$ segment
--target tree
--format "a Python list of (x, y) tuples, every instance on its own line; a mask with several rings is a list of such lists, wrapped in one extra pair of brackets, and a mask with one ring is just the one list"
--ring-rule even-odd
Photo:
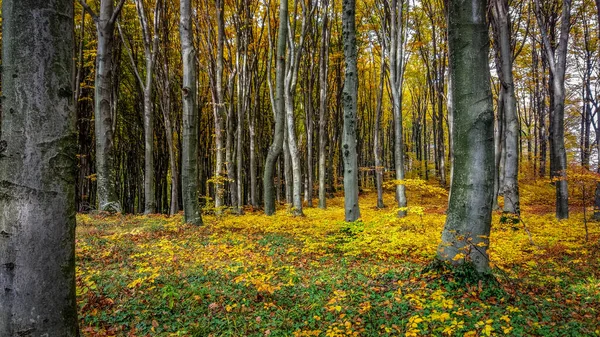
[[(297, 22), (297, 18), (294, 14), (294, 23), (292, 28), (288, 27), (288, 38), (289, 42), (288, 61), (286, 65), (286, 73), (284, 87), (287, 139), (287, 144), (289, 151), (291, 162), (293, 187), (292, 188), (293, 213), (296, 215), (303, 215), (302, 202), (302, 179), (299, 148), (296, 134), (295, 119), (294, 115), (295, 107), (295, 96), (300, 62), (303, 51), (305, 38), (308, 30), (309, 12), (306, 4), (302, 0), (302, 19), (299, 42), (295, 43), (294, 35)], [(279, 19), (288, 22), (287, 17)], [(297, 0), (293, 3), (297, 6)]]
[(121, 206), (117, 198), (114, 153), (114, 126), (112, 112), (113, 100), (111, 96), (113, 91), (112, 84), (112, 60), (115, 24), (126, 0), (120, 0), (116, 8), (111, 0), (101, 0), (98, 15), (93, 11), (84, 0), (79, 0), (80, 3), (93, 19), (96, 26), (98, 43), (97, 47), (95, 85), (94, 109), (96, 144), (96, 160), (97, 190), (99, 209), (105, 211), (121, 212)]
[[(402, 88), (405, 62), (404, 57), (404, 46), (405, 42), (404, 29), (404, 1), (392, 0), (390, 6), (391, 18), (390, 27), (389, 60), (390, 76), (389, 78), (393, 104), (394, 142), (394, 161), (396, 180), (401, 181), (405, 178), (404, 157), (403, 125), (402, 120)], [(398, 212), (398, 217), (404, 217), (406, 213), (407, 202), (405, 188), (404, 184), (397, 184), (396, 191), (397, 204), (400, 209)]]
[(360, 211), (358, 201), (358, 168), (356, 142), (356, 119), (358, 86), (356, 33), (355, 26), (356, 4), (356, 0), (343, 0), (342, 28), (343, 44), (346, 70), (345, 71), (345, 78), (342, 95), (342, 99), (344, 119), (343, 127), (342, 152), (344, 167), (344, 187), (345, 221), (352, 222), (360, 218)]
[(215, 180), (215, 208), (217, 213), (222, 212), (224, 189), (223, 183), (224, 175), (223, 171), (224, 161), (224, 155), (223, 136), (225, 112), (225, 108), (223, 96), (223, 76), (224, 46), (225, 27), (224, 24), (224, 0), (216, 0), (217, 22), (217, 49), (214, 87), (214, 109), (216, 153)]
[(499, 75), (502, 88), (501, 93), (501, 99), (503, 99), (503, 120), (506, 128), (504, 129), (506, 154), (505, 155), (503, 189), (504, 187), (504, 212), (515, 214), (520, 213), (519, 204), (519, 190), (518, 183), (519, 161), (519, 123), (513, 76), (513, 55), (511, 39), (511, 22), (508, 9), (508, 0), (492, 0), (491, 8), (496, 39), (495, 44), (499, 55), (500, 67)]
[[(143, 77), (135, 62), (132, 52), (128, 48), (128, 52), (135, 76), (142, 90), (144, 114), (144, 145), (145, 153), (144, 157), (145, 161), (144, 176), (144, 214), (150, 214), (156, 213), (156, 201), (154, 175), (155, 177), (154, 162), (154, 103), (152, 99), (153, 77), (158, 53), (159, 39), (159, 29), (161, 4), (161, 0), (156, 0), (154, 12), (153, 26), (152, 33), (150, 30), (143, 0), (135, 0), (135, 3), (142, 32), (142, 39), (144, 51), (145, 73)], [(122, 39), (125, 38), (119, 25), (119, 31)], [(123, 42), (126, 45), (125, 39)]]
[(486, 18), (487, 0), (450, 0), (448, 6), (449, 65), (453, 84), (452, 88), (454, 147), (453, 174), (447, 219), (442, 234), (442, 241), (438, 249), (438, 259), (460, 263), (470, 260), (479, 272), (486, 272), (489, 268), (487, 249), (489, 241), (493, 193), (494, 163), (493, 140), (493, 115), (488, 56), (489, 44)]
[(77, 148), (73, 94), (73, 57), (75, 43), (73, 37), (73, 3), (69, 0), (29, 1), (18, 0), (3, 0), (3, 70), (2, 74), (3, 108), (8, 113), (3, 116), (0, 161), (0, 308), (0, 336), (77, 336), (77, 310), (75, 294), (75, 202), (76, 154)]
[(319, 182), (319, 208), (326, 209), (326, 139), (326, 131), (327, 121), (326, 117), (328, 94), (327, 96), (328, 84), (328, 69), (329, 47), (330, 32), (329, 23), (329, 0), (325, 0), (321, 3), (324, 11), (321, 30), (321, 45), (319, 57), (319, 146), (319, 158), (318, 162)]
[(277, 44), (276, 67), (276, 85), (274, 106), (275, 118), (274, 137), (266, 158), (263, 177), (264, 199), (265, 214), (269, 215), (273, 215), (275, 211), (274, 174), (276, 162), (282, 152), (283, 148), (285, 121), (285, 109), (284, 86), (286, 63), (285, 58), (287, 37), (288, 33), (288, 1), (284, 0), (280, 2), (279, 16), (280, 20)]
[(535, 8), (536, 16), (542, 37), (542, 41), (545, 53), (548, 60), (549, 68), (553, 78), (551, 92), (553, 93), (554, 101), (552, 116), (552, 138), (553, 150), (551, 156), (551, 176), (557, 179), (556, 184), (556, 219), (565, 219), (569, 217), (568, 202), (568, 186), (566, 178), (567, 161), (564, 136), (565, 91), (565, 78), (569, 33), (571, 25), (570, 20), (571, 4), (571, 0), (563, 0), (559, 41), (556, 50), (553, 49), (545, 23), (542, 17), (542, 11), (539, 0), (535, 0)]
[(196, 57), (193, 43), (190, 0), (181, 0), (180, 7), (180, 34), (183, 63), (183, 77), (182, 98), (183, 108), (182, 115), (183, 119), (182, 142), (182, 175), (182, 186), (184, 213), (184, 222), (197, 225), (202, 225), (202, 218), (200, 212), (198, 201), (198, 120), (197, 97), (197, 82)]

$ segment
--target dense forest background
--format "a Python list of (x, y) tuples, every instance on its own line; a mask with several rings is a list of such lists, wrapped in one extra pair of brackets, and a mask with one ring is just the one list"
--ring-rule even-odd
[[(194, 1), (192, 18), (198, 70), (199, 126), (199, 194), (206, 210), (227, 207), (236, 212), (246, 206), (261, 207), (263, 195), (262, 172), (274, 131), (275, 49), (279, 23), (278, 1), (225, 0), (216, 2)], [(392, 14), (389, 1), (372, 0), (357, 3), (358, 101), (357, 145), (361, 190), (376, 188), (376, 167), (382, 171), (384, 184), (395, 179), (393, 80), (400, 84), (403, 152), (406, 178), (425, 180), (449, 187), (452, 145), (448, 104), (448, 52), (444, 1), (438, 0), (400, 1), (396, 16), (400, 21), (397, 43), (390, 39)], [(154, 171), (152, 196), (158, 213), (176, 213), (182, 204), (180, 189), (182, 119), (181, 106), (182, 72), (178, 1), (125, 1), (110, 40), (113, 49), (107, 81), (111, 81), (110, 104), (114, 152), (114, 187), (123, 211), (131, 214), (145, 211), (144, 177), (149, 168)], [(303, 197), (310, 208), (319, 196), (318, 183), (324, 184), (328, 197), (340, 189), (342, 176), (341, 137), (344, 67), (341, 28), (341, 1), (295, 1), (289, 4), (289, 64), (286, 74), (292, 83), (285, 87), (290, 98), (297, 152), (284, 147), (285, 155), (278, 159), (275, 178), (277, 201), (292, 204), (292, 157), (297, 155), (301, 173)], [(519, 179), (547, 183), (556, 173), (552, 166), (554, 109), (553, 77), (539, 27), (543, 27), (553, 51), (559, 44), (562, 1), (542, 1), (537, 22), (535, 2), (514, 0), (507, 6), (518, 126)], [(600, 126), (598, 122), (598, 7), (590, 0), (572, 3), (567, 58), (564, 128), (564, 140), (569, 167), (581, 166), (596, 171)], [(94, 112), (94, 95), (98, 41), (96, 23), (76, 1), (76, 101), (79, 147), (78, 210), (87, 211), (98, 208)], [(503, 194), (507, 126), (501, 97), (499, 27), (492, 19), (490, 58), (496, 110), (496, 141), (497, 191)], [(151, 154), (144, 150), (144, 115), (150, 113), (152, 143)], [(389, 61), (393, 47), (401, 52), (397, 79), (391, 78)], [(99, 11), (99, 1), (88, 2), (92, 11)], [(153, 163), (145, 169), (145, 156), (153, 155)]]

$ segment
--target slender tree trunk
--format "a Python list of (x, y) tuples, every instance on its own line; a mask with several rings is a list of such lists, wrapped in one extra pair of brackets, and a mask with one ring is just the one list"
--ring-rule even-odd
[(501, 74), (501, 85), (503, 88), (503, 93), (502, 98), (504, 102), (503, 106), (504, 120), (506, 127), (504, 131), (505, 137), (505, 145), (506, 151), (505, 155), (504, 176), (503, 192), (504, 198), (504, 212), (515, 214), (520, 214), (518, 181), (519, 163), (518, 149), (519, 139), (519, 122), (517, 112), (513, 75), (513, 52), (511, 46), (511, 22), (508, 10), (508, 0), (493, 0), (492, 7), (492, 12), (494, 20), (496, 35), (496, 46), (498, 50)]
[[(593, 216), (596, 221), (600, 221), (600, 182), (597, 182), (596, 187), (595, 193), (594, 208), (594, 214)], [(597, 110), (596, 114), (597, 116), (596, 128), (595, 132), (596, 136), (596, 145), (597, 151), (600, 155), (600, 114)], [(600, 33), (600, 0), (595, 0), (596, 7), (597, 11), (597, 18), (598, 30)], [(597, 168), (597, 173), (600, 173), (600, 164)]]
[[(471, 261), (479, 272), (487, 272), (490, 268), (486, 249), (489, 242), (493, 193), (494, 164), (493, 141), (493, 113), (488, 56), (489, 41), (486, 18), (487, 0), (450, 0), (448, 6), (449, 62), (453, 82), (454, 122), (453, 126), (455, 147), (453, 177), (447, 218), (442, 235), (442, 242), (438, 249), (438, 258), (455, 263)], [(465, 258), (455, 259), (458, 253), (464, 254)]]
[(381, 59), (379, 88), (377, 94), (377, 102), (375, 122), (373, 137), (373, 147), (375, 166), (375, 176), (377, 195), (377, 208), (381, 209), (385, 207), (383, 200), (383, 169), (384, 169), (381, 159), (381, 147), (379, 142), (381, 125), (383, 93), (385, 77), (385, 63), (384, 58)]
[(494, 172), (494, 184), (493, 207), (494, 210), (499, 210), (498, 197), (501, 193), (501, 175), (503, 174), (501, 161), (503, 156), (503, 149), (502, 142), (504, 131), (504, 104), (505, 100), (503, 99), (505, 90), (502, 86), (498, 94), (497, 107), (497, 111), (495, 121), (494, 146), (495, 159)]
[[(285, 117), (284, 143), (283, 144), (283, 154), (285, 189), (286, 203), (289, 207), (293, 207), (293, 192), (294, 188), (293, 181), (293, 175), (290, 150), (289, 145), (289, 132), (287, 114), (286, 113)], [(285, 114), (287, 110), (284, 110), (284, 114)], [(286, 109), (285, 106), (284, 104), (284, 109)]]
[(216, 156), (214, 181), (215, 189), (215, 210), (217, 214), (221, 214), (224, 204), (223, 200), (224, 196), (224, 173), (223, 171), (225, 150), (223, 144), (224, 121), (226, 112), (223, 97), (223, 54), (225, 29), (224, 26), (224, 0), (216, 0), (217, 22), (217, 47), (215, 83), (216, 87), (216, 99), (214, 108), (215, 130), (215, 146)]
[[(403, 1), (392, 0), (391, 9), (391, 25), (390, 48), (390, 85), (392, 94), (393, 106), (394, 146), (394, 162), (396, 176), (396, 180), (401, 181), (405, 179), (404, 156), (403, 125), (402, 116), (402, 84), (404, 57), (403, 48), (404, 44), (403, 9)], [(397, 214), (400, 218), (406, 216), (406, 210), (407, 204), (405, 188), (405, 184), (397, 184), (396, 193), (397, 205), (399, 209)]]
[(277, 46), (276, 77), (276, 93), (275, 102), (276, 108), (274, 138), (269, 150), (265, 163), (263, 180), (264, 188), (264, 196), (265, 214), (272, 215), (275, 213), (274, 174), (276, 162), (282, 151), (285, 125), (284, 81), (285, 77), (285, 57), (287, 38), (287, 24), (288, 10), (288, 0), (280, 1), (279, 18), (280, 16), (280, 22)]
[[(238, 200), (237, 183), (235, 164), (234, 155), (235, 157), (235, 150), (234, 137), (235, 129), (234, 124), (235, 120), (233, 103), (227, 106), (227, 129), (225, 151), (225, 155), (229, 192), (231, 202), (230, 204), (235, 214), (239, 212), (237, 208)], [(229, 88), (232, 88), (233, 82), (233, 75), (230, 78), (230, 83)]]
[(94, 111), (95, 117), (96, 152), (97, 196), (100, 211), (121, 212), (121, 206), (119, 202), (117, 193), (116, 164), (114, 158), (114, 140), (113, 99), (112, 95), (113, 91), (112, 75), (113, 65), (113, 40), (115, 23), (125, 1), (123, 0), (115, 7), (112, 0), (101, 0), (99, 14), (95, 14), (84, 0), (78, 0), (95, 21), (98, 41), (96, 58)]
[(536, 16), (541, 30), (544, 47), (553, 79), (552, 82), (552, 91), (554, 98), (554, 106), (552, 117), (552, 139), (553, 151), (551, 151), (553, 160), (552, 175), (559, 178), (556, 182), (556, 215), (557, 219), (565, 219), (569, 217), (568, 202), (568, 187), (566, 178), (567, 160), (564, 138), (565, 82), (565, 77), (567, 53), (570, 25), (571, 0), (563, 0), (559, 43), (554, 53), (551, 44), (547, 34), (546, 24), (543, 20), (539, 0), (535, 0), (536, 10)]
[(182, 102), (183, 106), (182, 110), (183, 114), (182, 120), (183, 124), (182, 129), (181, 168), (184, 217), (184, 222), (196, 225), (202, 225), (202, 219), (198, 199), (198, 120), (197, 97), (197, 82), (196, 59), (193, 41), (191, 15), (191, 9), (190, 0), (181, 0), (180, 5), (180, 36), (183, 61)]
[[(307, 206), (313, 208), (313, 187), (314, 183), (313, 178), (313, 136), (314, 132), (313, 115), (313, 103), (312, 99), (314, 79), (313, 75), (309, 75), (308, 82), (307, 106), (306, 109), (306, 131), (307, 141), (306, 145), (307, 153), (306, 178), (305, 198), (307, 201)], [(315, 69), (311, 64), (311, 71)]]
[(360, 210), (358, 200), (358, 168), (356, 144), (356, 134), (357, 122), (356, 118), (358, 86), (357, 51), (356, 41), (355, 20), (356, 4), (355, 0), (343, 0), (342, 28), (345, 62), (346, 68), (342, 102), (344, 112), (342, 156), (344, 165), (344, 192), (345, 214), (345, 221), (352, 222), (360, 218)]
[(3, 116), (0, 167), (0, 336), (78, 336), (77, 306), (75, 292), (75, 226), (76, 222), (75, 187), (77, 172), (77, 139), (73, 95), (73, 54), (75, 45), (73, 35), (73, 2), (67, 0), (31, 1), (4, 0), (2, 6), (2, 53), (2, 106), (7, 113)]
[(326, 131), (327, 123), (327, 109), (328, 97), (327, 93), (328, 87), (328, 75), (329, 43), (330, 29), (329, 31), (328, 0), (323, 1), (324, 16), (322, 26), (322, 31), (321, 35), (322, 39), (321, 44), (319, 68), (319, 86), (320, 90), (319, 95), (319, 208), (324, 209), (326, 208), (326, 163), (327, 151), (326, 147), (327, 137)]
[[(286, 109), (288, 143), (291, 163), (293, 187), (292, 188), (292, 210), (294, 215), (303, 215), (302, 204), (302, 180), (299, 149), (298, 148), (295, 130), (294, 111), (294, 102), (293, 98), (295, 90), (289, 87), (293, 85), (289, 82), (286, 89), (285, 105)], [(292, 79), (288, 79), (287, 81), (292, 81)]]

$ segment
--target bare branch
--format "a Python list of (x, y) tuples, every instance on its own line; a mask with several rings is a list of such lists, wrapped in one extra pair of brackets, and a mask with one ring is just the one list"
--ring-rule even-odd
[(79, 0), (80, 5), (81, 5), (86, 12), (90, 15), (95, 22), (99, 21), (98, 20), (98, 16), (89, 6), (85, 1), (86, 0)]
[(116, 21), (121, 11), (126, 0), (121, 0), (116, 7), (113, 13), (109, 23), (113, 25)]

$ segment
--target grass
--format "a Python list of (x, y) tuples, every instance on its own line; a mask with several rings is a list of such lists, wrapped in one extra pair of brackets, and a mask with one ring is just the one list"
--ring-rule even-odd
[[(180, 217), (79, 215), (77, 233), (77, 286), (81, 333), (85, 336), (462, 336), (600, 336), (600, 225), (590, 222), (590, 241), (586, 242), (581, 213), (572, 212), (571, 219), (559, 222), (537, 205), (524, 205), (522, 218), (531, 232), (534, 246), (520, 224), (502, 221), (500, 212), (494, 215), (490, 251), (494, 278), (480, 280), (467, 267), (453, 268), (432, 264), (445, 218), (446, 197), (419, 192), (408, 195), (419, 206), (410, 208), (408, 218), (397, 219), (393, 208), (377, 210), (373, 192), (360, 196), (362, 221), (349, 224), (343, 223), (343, 200), (339, 197), (328, 201), (329, 209), (305, 208), (306, 217), (296, 218), (281, 209), (272, 218), (249, 210), (245, 216), (205, 216), (203, 227), (183, 225)], [(393, 194), (386, 194), (386, 205), (393, 205)]]

